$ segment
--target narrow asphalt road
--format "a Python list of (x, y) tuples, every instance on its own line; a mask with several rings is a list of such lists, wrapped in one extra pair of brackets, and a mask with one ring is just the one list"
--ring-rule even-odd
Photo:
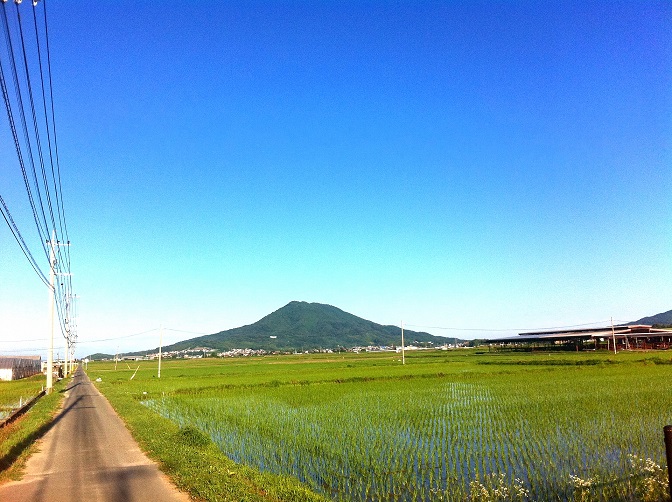
[(23, 479), (0, 486), (0, 502), (13, 502), (103, 501), (107, 502), (162, 501), (190, 501), (189, 497), (176, 489), (152, 461), (143, 453), (111, 406), (95, 387), (80, 367), (75, 374), (67, 392), (63, 408), (56, 418), (52, 426), (38, 444), (40, 451), (32, 456), (28, 461)]

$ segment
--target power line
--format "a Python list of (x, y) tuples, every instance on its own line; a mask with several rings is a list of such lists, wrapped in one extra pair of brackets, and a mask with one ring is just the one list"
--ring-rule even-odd
[(28, 347), (30, 348), (15, 349), (3, 350), (0, 352), (5, 353), (11, 353), (15, 354), (20, 353), (25, 353), (44, 352), (49, 350), (49, 347)]
[(10, 228), (10, 230), (22, 251), (28, 260), (31, 266), (42, 281), (47, 287), (51, 287), (46, 277), (40, 268), (25, 242), (9, 211), (3, 198), (0, 195), (0, 203), (3, 207), (0, 207), (0, 212), (2, 212), (4, 218)]
[[(34, 209), (34, 215), (39, 234), (42, 241), (46, 241), (49, 234), (49, 226), (47, 222), (36, 170), (32, 148), (25, 115), (25, 111), (14, 53), (14, 46), (11, 35), (9, 21), (7, 15), (6, 4), (4, 1), (2, 5), (5, 35), (16, 95), (24, 138), (32, 171), (35, 187), (44, 226), (43, 228), (36, 211)], [(32, 197), (28, 179), (25, 175), (25, 167), (21, 161), (22, 170), (24, 173), (24, 180), (31, 204), (34, 208), (34, 202)], [(15, 144), (17, 147), (17, 154), (19, 154), (19, 143), (15, 137)], [(45, 246), (45, 254), (48, 258), (48, 254)]]
[[(46, 0), (42, 2), (44, 13), (44, 34), (47, 58), (47, 73), (49, 84), (50, 107), (53, 132), (54, 154), (56, 161), (56, 174), (55, 176), (58, 181), (57, 202), (60, 202), (60, 208), (59, 217), (62, 215), (65, 240), (69, 243), (69, 237), (62, 194), (63, 194), (61, 178), (59, 153), (58, 152), (57, 132), (55, 116), (53, 93), (53, 84), (51, 66), (48, 23), (47, 8)], [(66, 250), (66, 269), (69, 274), (71, 270), (69, 246)], [(69, 290), (72, 292), (71, 274), (68, 277)], [(36, 20), (36, 5), (33, 3), (33, 10), (34, 20)], [(52, 175), (53, 173), (53, 159), (52, 161)], [(38, 39), (38, 51), (39, 49), (39, 36)], [(60, 193), (61, 197), (58, 197), (58, 193)], [(42, 65), (39, 69), (42, 70)], [(45, 116), (47, 115), (45, 110)]]
[[(56, 171), (54, 174), (53, 165), (53, 159), (51, 160), (52, 172), (54, 179), (55, 192), (57, 197), (57, 208), (60, 204), (59, 217), (62, 218), (62, 223), (65, 240), (69, 242), (69, 237), (62, 194), (63, 194), (60, 169), (60, 162), (58, 150), (57, 133), (53, 94), (53, 84), (51, 66), (48, 23), (47, 8), (46, 0), (42, 2), (44, 10), (44, 35), (47, 60), (47, 73), (49, 85), (49, 99), (50, 105), (51, 121), (53, 132), (54, 155), (56, 162)], [(45, 105), (45, 121), (47, 124), (47, 131), (49, 139), (50, 151), (50, 159), (52, 154), (51, 149), (51, 138), (48, 125), (49, 119), (46, 109), (46, 99), (43, 92), (43, 98)], [(44, 91), (44, 85), (42, 73), (41, 54), (39, 47), (39, 38), (36, 26), (36, 35), (38, 50), (38, 56), (40, 60), (40, 72), (42, 83), (42, 88)], [(66, 253), (67, 257), (67, 269), (70, 273), (70, 257), (68, 248)], [(36, 5), (33, 3), (33, 15), (35, 24), (37, 24)], [(58, 182), (58, 189), (56, 189), (56, 179)]]
[(211, 333), (198, 332), (194, 332), (192, 331), (173, 329), (167, 328), (162, 328), (166, 331), (169, 331), (185, 333), (191, 334), (208, 335)]
[(142, 332), (133, 334), (116, 337), (107, 338), (103, 339), (87, 340), (83, 341), (83, 343), (95, 343), (109, 341), (113, 341), (138, 336), (159, 330), (159, 328), (154, 328)]
[(33, 339), (12, 340), (0, 340), (0, 343), (15, 343), (30, 342), (43, 341), (47, 341), (47, 340), (44, 336), (43, 338)]
[[(14, 95), (10, 95), (5, 75), (5, 67), (0, 54), (0, 85), (17, 157), (40, 243), (49, 265), (50, 278), (48, 283), (4, 202), (1, 209), (5, 220), (24, 254), (42, 281), (48, 284), (50, 291), (52, 330), (48, 355), (48, 363), (52, 362), (55, 319), (57, 315), (59, 328), (69, 351), (77, 336), (71, 317), (72, 279), (68, 237), (62, 193), (62, 184), (56, 137), (56, 131), (46, 6), (43, 11), (44, 34), (41, 38), (36, 7), (40, 1), (32, 1), (34, 41), (30, 39), (32, 30), (23, 28), (21, 0), (15, 0), (15, 16), (8, 16), (6, 2), (2, 2), (2, 27), (6, 43), (6, 58), (12, 75)], [(23, 139), (19, 138), (15, 116), (17, 107)], [(42, 37), (46, 45), (46, 69), (42, 55)], [(41, 123), (46, 135), (48, 157), (46, 159)], [(32, 123), (32, 135), (29, 129), (26, 112), (28, 106)], [(51, 389), (51, 371), (47, 372), (47, 388)], [(39, 75), (39, 89), (34, 85)], [(35, 65), (40, 70), (37, 76)], [(46, 80), (50, 84), (47, 91)], [(32, 57), (35, 52), (37, 61)]]
[(45, 194), (47, 201), (52, 228), (55, 229), (56, 225), (48, 182), (44, 162), (44, 158), (42, 150), (42, 143), (40, 139), (39, 129), (35, 107), (35, 102), (33, 94), (33, 87), (31, 81), (25, 42), (20, 12), (19, 4), (15, 2), (17, 23), (21, 44), (21, 53), (22, 53), (29, 100), (35, 138), (35, 142), (38, 153), (38, 158), (45, 190)]
[[(87, 344), (92, 343), (96, 343), (110, 341), (114, 341), (134, 337), (153, 332), (157, 331), (161, 328), (154, 328), (137, 333), (115, 337), (100, 339), (88, 340), (84, 340), (83, 343)], [(38, 338), (40, 339), (24, 340), (0, 340), (0, 342), (9, 343), (34, 342), (32, 341), (47, 341), (46, 338)], [(15, 353), (20, 352), (25, 352), (25, 349), (11, 349), (7, 350), (3, 350), (0, 352), (11, 352)], [(36, 350), (45, 351), (49, 348), (34, 348), (34, 346), (31, 350)], [(173, 331), (181, 331), (179, 330), (170, 330)]]
[[(46, 2), (41, 2), (43, 6), (44, 34), (40, 36), (37, 11), (38, 2), (32, 2), (34, 41), (29, 49), (30, 29), (24, 32), (20, 1), (15, 1), (15, 16), (10, 16), (4, 1), (2, 8), (2, 27), (6, 43), (6, 56), (12, 76), (15, 94), (11, 97), (5, 77), (5, 66), (0, 57), (0, 85), (19, 165), (42, 249), (57, 280), (55, 285), (49, 285), (54, 291), (54, 301), (62, 335), (69, 341), (74, 337), (70, 326), (69, 299), (72, 295), (71, 262), (69, 248), (61, 243), (69, 241), (62, 194), (62, 187), (56, 130)], [(44, 283), (46, 278), (4, 203), (3, 215), (22, 251)], [(57, 261), (51, 263), (46, 245), (49, 235), (56, 244)], [(48, 158), (45, 158), (40, 124), (43, 120), (46, 133)], [(19, 138), (15, 117), (17, 107), (24, 141)], [(33, 65), (39, 69), (39, 89), (34, 90), (36, 79), (30, 77), (36, 70)], [(26, 109), (29, 105), (32, 122), (32, 137), (29, 131)], [(44, 62), (41, 38), (45, 41), (46, 57), (46, 68)], [(37, 61), (29, 61), (29, 56), (35, 53)], [(17, 57), (23, 65), (20, 72)], [(40, 97), (43, 103), (38, 103)]]
[[(18, 160), (20, 165), (29, 201), (37, 227), (38, 233), (42, 242), (45, 240), (40, 225), (35, 202), (31, 190), (30, 185), (25, 166), (13, 115), (12, 108), (4, 75), (4, 68), (0, 59), (0, 85), (7, 113), (9, 123), (13, 138)], [(46, 256), (49, 256), (43, 243), (42, 246)], [(9, 30), (5, 30), (6, 36)], [(6, 23), (2, 24), (7, 28)]]
[(405, 323), (405, 326), (428, 329), (436, 329), (456, 331), (465, 331), (488, 332), (497, 332), (520, 331), (552, 330), (590, 326), (601, 324), (609, 325), (610, 319), (605, 321), (599, 321), (581, 324), (560, 326), (535, 328), (505, 328), (507, 329), (499, 328), (475, 328), (453, 327), (434, 326), (414, 325)]
[[(35, 3), (32, 10), (33, 14), (33, 23), (35, 31), (36, 47), (37, 51), (41, 88), (44, 115), (47, 137), (47, 144), (49, 153), (49, 157), (56, 201), (56, 207), (61, 231), (62, 235), (64, 222), (61, 210), (63, 205), (59, 203), (59, 189), (56, 184), (56, 176), (54, 170), (54, 166), (52, 150), (52, 144), (49, 120), (49, 116), (47, 110), (47, 101), (45, 93), (45, 85), (42, 58), (42, 53), (40, 45), (40, 40), (37, 20), (36, 7)], [(46, 23), (46, 15), (45, 17), (45, 25)], [(53, 100), (52, 102), (52, 110), (53, 108)], [(50, 72), (48, 77), (51, 77)], [(51, 82), (51, 78), (48, 80)], [(60, 185), (60, 177), (59, 182)]]
[[(142, 332), (126, 335), (101, 339), (88, 340), (84, 340), (83, 343), (94, 343), (110, 341), (114, 341), (138, 336), (159, 330), (161, 328), (153, 328)], [(185, 333), (194, 334), (206, 335), (209, 333), (197, 332), (183, 330), (167, 328), (163, 328), (164, 331), (169, 331)]]

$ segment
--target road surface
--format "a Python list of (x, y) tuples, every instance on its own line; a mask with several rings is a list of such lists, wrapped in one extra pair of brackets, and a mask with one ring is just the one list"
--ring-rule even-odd
[(38, 444), (40, 450), (28, 460), (24, 477), (19, 481), (14, 481), (0, 486), (0, 502), (44, 502), (99, 501), (103, 502), (166, 501), (190, 501), (189, 497), (176, 489), (159, 469), (139, 448), (122, 421), (80, 367), (75, 374), (67, 392), (63, 407), (51, 427)]

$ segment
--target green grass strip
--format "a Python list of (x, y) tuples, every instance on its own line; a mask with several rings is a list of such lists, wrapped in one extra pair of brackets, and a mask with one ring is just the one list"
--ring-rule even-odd
[(50, 428), (56, 413), (63, 401), (66, 381), (62, 380), (54, 385), (54, 392), (41, 398), (22, 416), (7, 426), (0, 429), (0, 483), (20, 479), (28, 457), (37, 450), (35, 442), (43, 436)]

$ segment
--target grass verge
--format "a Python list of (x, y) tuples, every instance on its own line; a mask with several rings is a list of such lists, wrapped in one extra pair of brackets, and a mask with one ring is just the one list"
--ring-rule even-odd
[(54, 384), (54, 392), (39, 399), (24, 415), (0, 430), (0, 483), (18, 479), (21, 477), (26, 462), (29, 456), (37, 450), (35, 442), (43, 436), (50, 428), (53, 420), (63, 400), (66, 380), (62, 380)]

